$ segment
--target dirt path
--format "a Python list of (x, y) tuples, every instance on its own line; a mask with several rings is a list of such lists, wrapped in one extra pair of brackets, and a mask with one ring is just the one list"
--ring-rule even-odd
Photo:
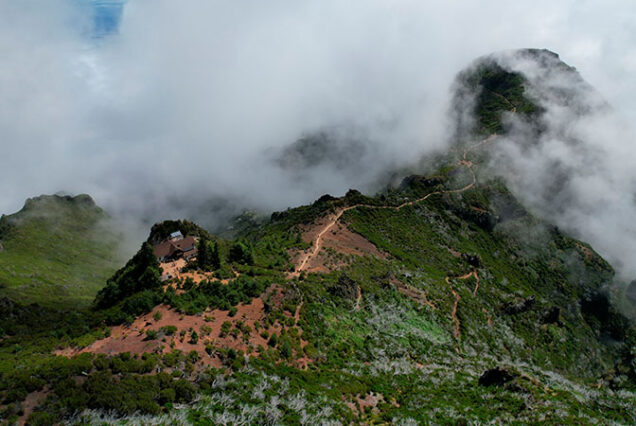
[(487, 323), (490, 329), (493, 326), (492, 319), (488, 311), (484, 308), (482, 308), (482, 312), (487, 316)]
[(297, 307), (294, 314), (295, 324), (299, 324), (298, 323), (300, 319), (300, 312), (304, 302), (302, 299), (302, 294), (301, 296), (301, 300)]
[[(323, 244), (323, 237), (328, 231), (334, 227), (345, 212), (361, 207), (374, 208), (385, 208), (397, 211), (404, 207), (413, 205), (426, 200), (433, 195), (444, 194), (461, 193), (471, 188), (476, 184), (477, 179), (473, 169), (474, 163), (467, 159), (468, 152), (478, 148), (482, 145), (493, 141), (497, 138), (497, 134), (493, 134), (480, 142), (464, 149), (462, 159), (458, 161), (458, 165), (466, 167), (472, 176), (472, 181), (468, 184), (461, 188), (457, 189), (442, 191), (435, 191), (417, 199), (405, 202), (397, 206), (379, 206), (359, 204), (343, 208), (334, 213), (331, 218), (312, 241), (313, 249), (302, 256), (299, 265), (294, 272), (290, 274), (290, 278), (297, 277), (307, 269), (308, 262), (320, 252)], [(459, 339), (461, 335), (461, 324), (457, 314), (458, 305), (461, 298), (452, 285), (450, 281), (451, 277), (447, 276), (445, 279), (450, 288), (455, 300), (451, 314), (452, 321), (455, 325), (454, 334), (455, 339)], [(476, 280), (476, 285), (472, 295), (476, 296), (479, 286), (480, 279), (476, 270), (455, 279), (464, 280), (474, 276)], [(359, 309), (359, 303), (361, 299), (361, 290), (358, 286), (358, 295), (356, 300), (355, 309)], [(434, 308), (433, 303), (429, 304)]]
[(501, 94), (490, 90), (490, 94), (491, 93), (500, 98), (504, 100), (507, 104), (511, 106), (511, 112), (515, 113), (517, 112), (517, 108), (508, 98)]
[(473, 272), (473, 276), (475, 277), (476, 281), (476, 285), (473, 292), (473, 296), (476, 296), (479, 288), (480, 279), (478, 274), (476, 270), (474, 271)]
[(362, 297), (361, 287), (358, 284), (357, 289), (357, 296), (356, 301), (354, 306), (354, 310), (359, 310)]
[(305, 270), (308, 263), (311, 258), (316, 256), (319, 252), (322, 246), (323, 235), (329, 231), (336, 224), (343, 213), (359, 205), (344, 208), (337, 212), (322, 230), (318, 234), (312, 242), (314, 249), (304, 255), (298, 267), (293, 275), (298, 276), (300, 272)]
[(451, 291), (455, 299), (451, 314), (452, 321), (455, 325), (454, 334), (455, 339), (459, 339), (461, 332), (461, 324), (457, 316), (457, 312), (458, 306), (460, 299), (461, 299), (459, 295), (455, 290), (450, 281), (450, 277), (448, 275), (445, 279), (446, 283), (450, 286)]
[(473, 291), (473, 296), (476, 296), (479, 286), (480, 279), (477, 270), (475, 270), (471, 272), (461, 276), (455, 278), (462, 280), (468, 279), (473, 276), (476, 280), (476, 285)]
[(475, 144), (463, 150), (463, 160), (467, 162), (467, 155), (469, 152), (477, 149), (483, 145), (494, 141), (499, 136), (495, 133)]
[[(458, 317), (457, 316), (457, 310), (459, 302), (461, 298), (454, 288), (450, 280), (453, 278), (459, 280), (465, 280), (475, 276), (476, 282), (476, 286), (473, 292), (474, 297), (476, 295), (479, 287), (479, 276), (477, 270), (474, 270), (466, 274), (456, 277), (446, 276), (445, 279), (446, 283), (450, 286), (451, 291), (455, 299), (451, 315), (452, 320), (455, 325), (454, 336), (457, 340), (461, 334), (461, 325)], [(489, 320), (489, 325), (491, 325), (490, 318)]]
[(397, 211), (404, 207), (413, 205), (426, 200), (433, 195), (457, 193), (463, 192), (473, 187), (476, 183), (476, 176), (472, 168), (475, 165), (470, 161), (466, 159), (469, 151), (473, 150), (486, 143), (488, 143), (496, 139), (497, 135), (494, 134), (472, 146), (465, 149), (463, 153), (462, 160), (459, 160), (458, 164), (467, 168), (472, 176), (472, 182), (459, 189), (432, 192), (420, 198), (405, 202), (397, 206), (381, 206), (358, 204), (343, 208), (334, 213), (331, 218), (323, 228), (312, 241), (313, 249), (306, 253), (302, 256), (299, 265), (293, 273), (288, 276), (291, 278), (298, 277), (302, 271), (307, 269), (308, 262), (320, 252), (323, 244), (323, 237), (329, 230), (333, 228), (345, 212), (361, 207), (384, 209), (391, 209)]

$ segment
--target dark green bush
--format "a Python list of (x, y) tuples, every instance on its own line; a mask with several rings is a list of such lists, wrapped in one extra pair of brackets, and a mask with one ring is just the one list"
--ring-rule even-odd
[(107, 281), (107, 285), (99, 291), (95, 299), (94, 303), (97, 308), (102, 309), (113, 306), (127, 297), (142, 291), (156, 289), (161, 287), (159, 264), (149, 243), (144, 243), (139, 251), (127, 263), (123, 268), (119, 270)]
[(172, 325), (168, 325), (160, 328), (160, 331), (164, 333), (165, 335), (170, 336), (174, 335), (176, 333), (177, 329), (177, 327)]

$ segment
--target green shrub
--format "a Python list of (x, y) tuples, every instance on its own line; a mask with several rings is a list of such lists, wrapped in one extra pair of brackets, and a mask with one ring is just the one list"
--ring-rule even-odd
[(215, 351), (215, 347), (213, 344), (207, 343), (205, 346), (205, 350), (208, 355), (212, 356)]
[(288, 339), (285, 339), (280, 346), (280, 352), (282, 357), (286, 359), (290, 359), (291, 358), (293, 353), (291, 344), (290, 343)]
[(218, 244), (216, 243), (210, 242), (207, 238), (203, 237), (199, 242), (198, 247), (197, 259), (197, 263), (199, 268), (205, 270), (215, 270), (221, 268), (221, 263)]
[(175, 391), (175, 402), (182, 403), (186, 403), (191, 402), (194, 397), (196, 390), (195, 386), (190, 382), (184, 379), (180, 379), (173, 383), (173, 388)]
[(272, 333), (269, 340), (268, 341), (268, 345), (275, 348), (278, 343), (278, 336), (275, 334), (277, 333)]
[(250, 265), (254, 265), (254, 260), (251, 247), (241, 242), (237, 242), (232, 245), (230, 249), (228, 258), (229, 262), (234, 262), (242, 264)]
[(226, 337), (232, 327), (232, 323), (230, 321), (226, 321), (222, 323), (219, 337)]
[(43, 425), (41, 426), (47, 426), (58, 423), (58, 418), (54, 414), (42, 411), (38, 411), (40, 412), (35, 412), (29, 416), (27, 424), (35, 426)]
[(176, 393), (175, 389), (171, 388), (165, 388), (160, 391), (159, 400), (159, 404), (163, 405), (174, 402), (176, 397)]
[(98, 354), (93, 361), (93, 364), (96, 370), (105, 370), (109, 368), (110, 364), (110, 362), (106, 355), (102, 354)]
[(164, 354), (163, 358), (163, 362), (165, 366), (169, 367), (173, 367), (177, 365), (180, 360), (182, 359), (182, 355), (181, 351), (177, 350)]
[(181, 286), (182, 289), (188, 291), (194, 288), (195, 284), (194, 280), (192, 278), (188, 277), (187, 277)]
[(187, 356), (187, 361), (191, 362), (192, 363), (196, 363), (199, 359), (199, 355), (197, 351), (193, 350), (189, 352)]
[(167, 325), (160, 328), (161, 333), (162, 331), (165, 335), (170, 336), (171, 336), (175, 334), (177, 330), (177, 327), (172, 325)]

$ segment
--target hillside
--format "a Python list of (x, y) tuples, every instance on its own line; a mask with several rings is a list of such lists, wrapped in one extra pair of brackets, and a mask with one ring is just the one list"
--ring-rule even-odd
[(118, 246), (123, 234), (87, 194), (74, 197), (53, 195), (48, 197), (44, 195), (27, 200), (21, 211), (14, 214), (1, 216), (0, 225), (0, 295), (6, 295), (23, 304), (36, 303), (46, 306), (87, 306), (108, 277), (116, 270), (123, 260)]
[[(7, 305), (5, 309), (6, 336), (0, 343), (0, 416), (11, 421), (28, 420), (33, 424), (50, 424), (63, 419), (80, 424), (125, 422), (144, 424), (361, 424), (602, 423), (634, 424), (636, 400), (636, 329), (615, 307), (606, 289), (615, 279), (614, 268), (591, 247), (530, 212), (491, 167), (490, 154), (508, 130), (510, 114), (523, 114), (525, 120), (536, 120), (544, 111), (526, 89), (526, 77), (484, 58), (457, 78), (464, 98), (471, 96), (478, 101), (460, 103), (470, 109), (471, 120), (458, 124), (457, 142), (438, 162), (436, 170), (426, 175), (407, 175), (400, 184), (370, 196), (351, 189), (344, 197), (323, 196), (312, 204), (273, 213), (270, 220), (249, 222), (231, 239), (209, 234), (189, 221), (167, 221), (154, 226), (147, 243), (97, 291), (91, 312), (70, 319), (49, 317), (58, 334), (41, 324), (39, 309)], [(150, 246), (177, 231), (199, 237), (197, 261), (173, 260), (159, 263)], [(534, 52), (526, 53), (540, 59), (549, 53)]]

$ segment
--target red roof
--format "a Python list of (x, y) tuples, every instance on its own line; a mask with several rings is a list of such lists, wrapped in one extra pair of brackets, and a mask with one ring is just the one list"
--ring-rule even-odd
[(196, 252), (196, 239), (192, 236), (188, 236), (181, 240), (175, 241), (166, 240), (154, 246), (153, 248), (155, 256), (160, 259), (175, 257), (179, 257), (185, 254), (189, 257), (192, 257)]

